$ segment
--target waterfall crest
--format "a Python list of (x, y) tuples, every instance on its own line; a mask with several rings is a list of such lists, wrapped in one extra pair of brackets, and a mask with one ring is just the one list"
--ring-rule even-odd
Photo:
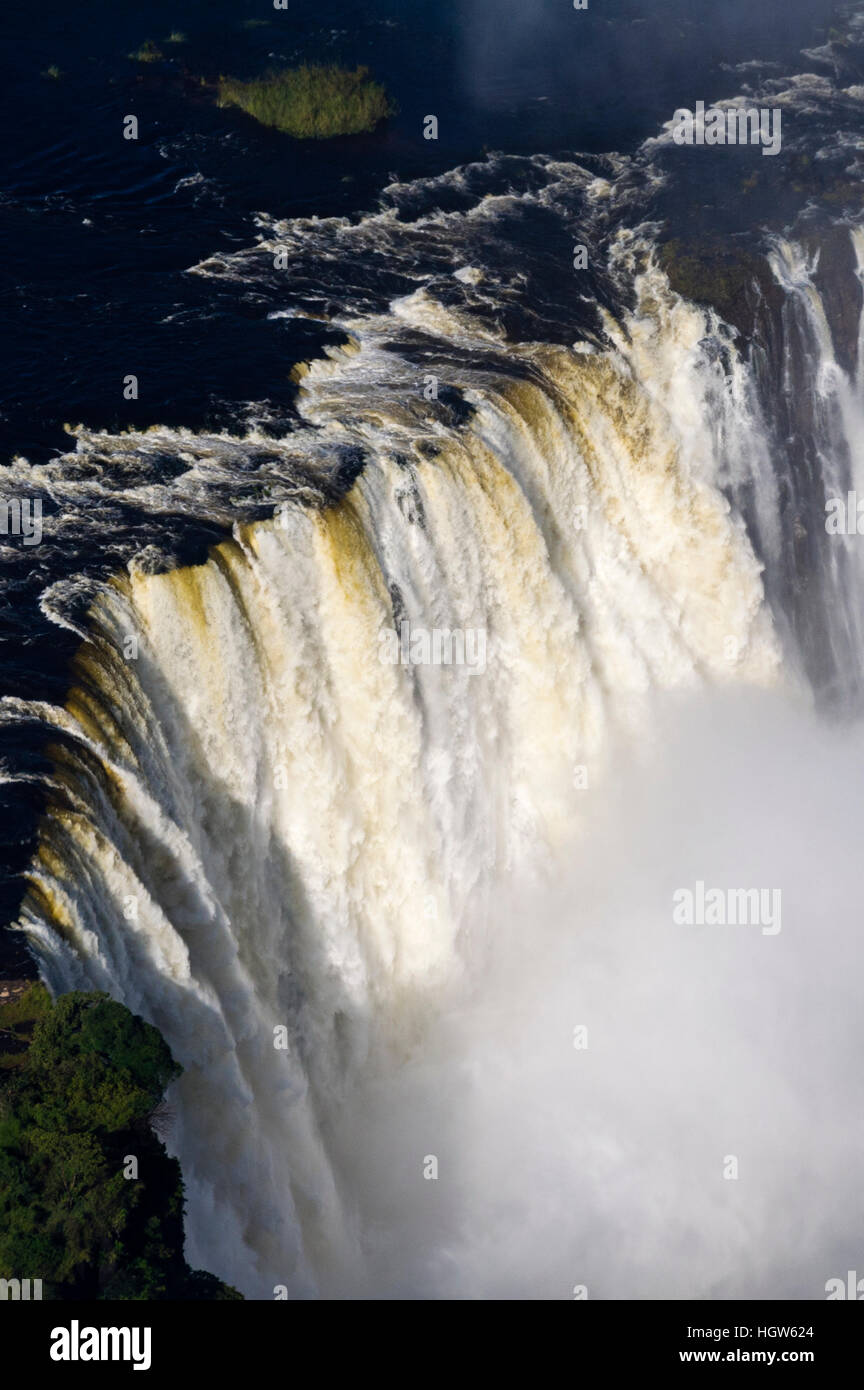
[[(572, 351), (535, 344), (513, 351), (521, 370), (497, 382), (489, 369), (466, 385), (467, 423), (416, 432), (416, 405), (381, 410), (382, 316), (353, 324), (351, 348), (309, 368), (299, 406), (310, 427), (363, 450), (366, 464), (349, 494), (329, 508), (286, 502), (273, 521), (242, 525), (201, 565), (151, 575), (132, 565), (96, 598), (65, 712), (57, 712), (56, 781), (21, 918), (52, 987), (103, 987), (160, 1026), (186, 1071), (177, 1089), (179, 1154), (190, 1191), (190, 1234), (199, 1260), (252, 1293), (267, 1297), (279, 1282), (302, 1296), (358, 1261), (350, 1178), (327, 1138), (353, 1081), (397, 1067), (462, 969), (461, 942), (489, 930), (488, 898), (510, 879), (547, 871), (585, 818), (612, 739), (644, 737), (657, 692), (739, 682), (770, 686), (780, 675), (780, 651), (747, 531), (717, 484), (731, 456), (717, 441), (737, 429), (740, 452), (765, 450), (755, 417), (740, 418), (721, 363), (706, 347), (711, 317), (675, 297), (653, 266), (636, 276), (637, 306), (627, 319), (607, 321), (608, 349)], [(412, 630), (483, 631), (486, 669), (382, 661), (381, 634), (406, 621)], [(400, 321), (451, 336), (461, 327), (420, 293), (393, 306)], [(390, 386), (411, 379), (407, 363), (386, 363)]]

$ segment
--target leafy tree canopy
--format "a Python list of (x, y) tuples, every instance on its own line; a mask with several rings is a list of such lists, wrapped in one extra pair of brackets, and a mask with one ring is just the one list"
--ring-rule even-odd
[(190, 1270), (183, 1257), (183, 1185), (179, 1167), (148, 1123), (169, 1084), (182, 1073), (158, 1030), (103, 993), (71, 992), (53, 1002), (42, 985), (34, 985), (13, 1005), (0, 1009), (0, 1041), (7, 1041), (0, 1077), (0, 1278), (42, 1279), (44, 1296), (57, 1298), (188, 1299), (236, 1299), (242, 1296), (207, 1272)]

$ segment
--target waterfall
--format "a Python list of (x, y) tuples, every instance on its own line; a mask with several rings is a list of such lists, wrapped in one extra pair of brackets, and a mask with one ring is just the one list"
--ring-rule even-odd
[[(775, 690), (806, 706), (807, 638), (784, 583), (784, 478), (757, 368), (716, 314), (676, 296), (654, 259), (648, 230), (615, 237), (609, 272), (631, 297), (599, 308), (600, 325), (572, 343), (519, 340), (423, 285), (339, 319), (347, 340), (303, 372), (298, 407), (303, 427), (284, 444), (312, 476), (327, 450), (363, 458), (353, 485), (339, 497), (289, 495), (269, 520), (241, 520), (202, 564), (158, 571), (133, 560), (91, 602), (65, 708), (5, 701), (4, 720), (38, 720), (52, 732), (53, 782), (20, 920), (52, 989), (103, 988), (159, 1026), (182, 1066), (171, 1145), (184, 1167), (193, 1259), (258, 1298), (283, 1285), (293, 1298), (362, 1289), (376, 1239), (342, 1121), (357, 1099), (394, 1086), (473, 975), (509, 892), (539, 903), (582, 836), (591, 840), (594, 799), (623, 759), (652, 739), (663, 702), (706, 691)], [(807, 254), (778, 240), (769, 259), (812, 380), (820, 476), (825, 489), (844, 489), (858, 451), (862, 386), (840, 367)], [(834, 670), (861, 659), (860, 579), (849, 543), (820, 541), (820, 614), (830, 612)], [(384, 660), (386, 633), (483, 634), (484, 663)], [(398, 343), (422, 344), (436, 375), (457, 373), (461, 408), (422, 395), (428, 367)], [(459, 294), (481, 296), (488, 277), (469, 263), (460, 266)]]
[[(842, 355), (832, 329), (826, 291), (838, 292), (835, 286), (817, 282), (824, 248), (810, 249), (797, 241), (776, 237), (768, 253), (769, 265), (783, 293), (783, 369), (776, 394), (774, 468), (787, 493), (789, 519), (785, 558), (778, 549), (775, 562), (809, 680), (822, 695), (843, 707), (859, 706), (864, 688), (864, 653), (861, 598), (864, 593), (864, 571), (857, 533), (845, 530), (830, 535), (826, 527), (827, 502), (864, 486), (861, 463), (864, 440), (864, 368), (860, 282), (864, 265), (864, 242), (860, 226), (842, 230), (854, 259), (854, 274), (847, 272), (842, 291), (857, 308), (855, 337)], [(794, 571), (806, 573), (809, 593), (802, 593)]]

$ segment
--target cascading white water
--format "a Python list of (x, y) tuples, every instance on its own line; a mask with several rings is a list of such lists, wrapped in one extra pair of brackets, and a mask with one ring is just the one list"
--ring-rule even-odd
[[(384, 347), (394, 318), (431, 337), (465, 346), (477, 329), (418, 289), (383, 315), (351, 322), (352, 345), (309, 368), (299, 404), (317, 439), (363, 446), (367, 467), (343, 502), (322, 511), (289, 502), (274, 521), (237, 528), (204, 565), (152, 576), (132, 567), (95, 603), (66, 711), (42, 712), (65, 733), (56, 751), (58, 789), (44, 822), (21, 919), (53, 988), (104, 987), (161, 1028), (186, 1072), (176, 1088), (177, 1125), (171, 1140), (188, 1182), (190, 1255), (255, 1298), (364, 1290), (373, 1233), (341, 1119), (353, 1097), (393, 1086), (492, 933), (503, 896), (556, 870), (586, 820), (608, 762), (650, 729), (653, 704), (662, 693), (740, 684), (770, 687), (781, 679), (781, 658), (756, 556), (722, 489), (754, 486), (761, 529), (779, 547), (776, 480), (750, 374), (712, 316), (681, 301), (626, 237), (617, 254), (633, 267), (639, 304), (625, 320), (607, 319), (610, 348), (511, 348), (526, 370), (506, 382), (478, 372), (463, 381), (474, 414), (468, 426), (419, 428), (407, 396), (417, 391), (418, 371)], [(380, 634), (406, 619), (413, 629), (481, 630), (486, 640), (486, 667), (387, 664)], [(6, 719), (33, 713), (7, 702)], [(775, 273), (793, 263), (778, 249)]]
[[(352, 1249), (350, 1175), (335, 1168), (326, 1139), (348, 1087), (370, 1066), (385, 1075), (416, 1043), (425, 1019), (459, 967), (459, 933), (483, 931), (485, 898), (505, 878), (539, 867), (568, 842), (587, 802), (581, 781), (599, 779), (611, 730), (634, 733), (644, 722), (651, 692), (710, 680), (772, 682), (779, 659), (753, 553), (714, 481), (719, 470), (713, 422), (692, 382), (713, 374), (699, 352), (706, 321), (649, 273), (640, 310), (607, 354), (529, 348), (536, 379), (500, 389), (472, 388), (472, 426), (440, 437), (435, 459), (411, 456), (410, 429), (371, 410), (349, 428), (370, 453), (366, 470), (343, 504), (323, 512), (287, 506), (275, 522), (243, 528), (202, 567), (152, 577), (132, 571), (98, 602), (64, 723), (75, 730), (83, 755), (59, 754), (59, 775), (74, 805), (49, 811), (23, 917), (52, 986), (104, 986), (160, 1026), (183, 1065), (176, 1144), (190, 1191), (190, 1231), (199, 1259), (255, 1295), (320, 1288), (357, 1255)], [(381, 370), (380, 320), (354, 326), (359, 348), (310, 369), (301, 408), (312, 423), (340, 435), (343, 401)], [(394, 623), (393, 593), (412, 628), (482, 630), (487, 640), (486, 670), (382, 662), (380, 634)], [(394, 310), (446, 335), (459, 328), (420, 293)], [(288, 1027), (289, 1048), (273, 1047), (277, 1026)]]
[[(823, 298), (814, 278), (819, 267), (821, 251), (809, 252), (801, 244), (777, 237), (768, 253), (770, 267), (785, 296), (784, 309), (787, 335), (807, 364), (808, 417), (816, 456), (815, 464), (820, 490), (817, 514), (806, 519), (821, 540), (819, 562), (820, 580), (828, 592), (818, 621), (827, 634), (834, 669), (841, 673), (844, 689), (857, 695), (864, 681), (864, 617), (860, 597), (864, 589), (864, 560), (854, 518), (825, 538), (829, 500), (840, 498), (845, 506), (850, 491), (864, 497), (864, 316), (859, 321), (854, 371), (850, 372), (839, 362)], [(864, 274), (864, 230), (853, 226), (849, 230), (859, 282)], [(791, 371), (791, 353), (783, 389), (791, 399), (802, 387)]]

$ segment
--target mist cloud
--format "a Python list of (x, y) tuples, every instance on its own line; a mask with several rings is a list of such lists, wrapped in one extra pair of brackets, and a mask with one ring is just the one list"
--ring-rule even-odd
[[(501, 904), (490, 950), (415, 1056), (359, 1092), (342, 1118), (350, 1184), (354, 1189), (363, 1255), (354, 1274), (334, 1274), (332, 1291), (370, 1296), (569, 1299), (584, 1284), (590, 1298), (825, 1298), (825, 1281), (863, 1263), (864, 1239), (857, 1175), (864, 1128), (860, 1059), (864, 1035), (860, 1003), (860, 840), (864, 730), (824, 727), (784, 697), (739, 695), (673, 705), (637, 767), (623, 757), (605, 793), (592, 796), (592, 826), (570, 858), (561, 888), (526, 889)], [(752, 925), (678, 926), (672, 921), (672, 893), (696, 879), (736, 886), (779, 885), (783, 895), (783, 932), (769, 937)], [(438, 1180), (423, 1179), (422, 1158), (437, 1156)], [(576, 1027), (587, 1028), (588, 1048), (573, 1047)], [(730, 1156), (738, 1161), (738, 1179), (724, 1178)]]

